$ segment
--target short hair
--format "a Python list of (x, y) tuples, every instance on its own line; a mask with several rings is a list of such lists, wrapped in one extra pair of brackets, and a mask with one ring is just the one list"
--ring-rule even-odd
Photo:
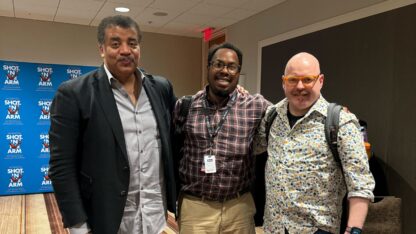
[(100, 45), (104, 44), (105, 36), (105, 30), (108, 28), (115, 26), (119, 26), (122, 28), (126, 29), (131, 28), (135, 29), (138, 35), (138, 39), (137, 37), (139, 43), (141, 42), (142, 36), (139, 26), (133, 19), (127, 16), (120, 15), (117, 15), (113, 16), (105, 17), (100, 23), (98, 27), (97, 38), (98, 42)]
[(241, 50), (237, 48), (237, 47), (230, 43), (227, 42), (225, 43), (211, 47), (208, 53), (208, 66), (212, 60), (215, 53), (220, 49), (229, 49), (234, 51), (237, 55), (239, 61), (240, 69), (241, 71), (242, 61), (242, 54)]

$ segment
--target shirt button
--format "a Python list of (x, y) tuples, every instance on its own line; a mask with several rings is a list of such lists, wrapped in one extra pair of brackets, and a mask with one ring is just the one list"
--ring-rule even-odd
[(143, 168), (142, 167), (141, 172), (145, 172), (145, 169)]
[(127, 192), (123, 190), (123, 191), (120, 192), (120, 196), (124, 196), (128, 193)]
[(139, 134), (143, 133), (141, 132), (143, 131), (139, 130)]
[(141, 150), (140, 153), (143, 153), (143, 150)]

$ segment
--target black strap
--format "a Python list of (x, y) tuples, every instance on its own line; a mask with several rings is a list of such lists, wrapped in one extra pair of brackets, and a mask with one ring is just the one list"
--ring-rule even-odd
[(183, 127), (186, 121), (187, 117), (192, 101), (192, 96), (190, 95), (182, 97), (182, 100), (177, 120), (175, 124), (175, 135), (177, 136), (182, 134), (183, 132)]
[(184, 126), (186, 122), (190, 107), (193, 101), (192, 96), (185, 96), (181, 98), (181, 104), (179, 108), (178, 115), (174, 122), (174, 129), (172, 138), (172, 142), (173, 146), (172, 146), (174, 162), (174, 166), (175, 178), (177, 182), (176, 185), (176, 190), (179, 194), (178, 195), (178, 200), (176, 210), (176, 218), (178, 218), (183, 195), (181, 191), (181, 186), (179, 180), (179, 164), (182, 159), (183, 155), (184, 145)]
[(271, 109), (268, 114), (266, 118), (265, 128), (266, 140), (268, 143), (268, 140), (270, 132), (271, 127), (273, 122), (277, 115), (277, 113), (276, 106), (272, 106)]
[[(327, 117), (325, 123), (325, 136), (328, 144), (336, 162), (341, 163), (339, 156), (337, 147), (339, 124), (339, 117), (342, 106), (335, 103), (331, 103), (328, 105), (327, 112)], [(342, 170), (342, 165), (341, 168)]]

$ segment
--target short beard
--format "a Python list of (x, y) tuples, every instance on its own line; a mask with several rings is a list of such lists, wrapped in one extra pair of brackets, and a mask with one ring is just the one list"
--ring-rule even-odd
[(213, 90), (213, 93), (217, 96), (224, 98), (228, 97), (230, 93), (229, 91), (225, 90)]

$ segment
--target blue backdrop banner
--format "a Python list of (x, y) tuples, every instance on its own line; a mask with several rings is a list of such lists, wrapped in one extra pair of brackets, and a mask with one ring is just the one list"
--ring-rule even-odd
[(75, 78), (96, 69), (96, 67), (88, 66), (80, 66), (32, 63), (5, 61), (0, 60), (0, 99), (1, 103), (0, 122), (2, 126), (0, 132), (0, 195), (7, 195), (33, 193), (52, 192), (52, 186), (48, 176), (49, 164), (49, 137), (48, 132), (50, 124), (50, 119), (49, 108), (56, 90), (59, 85), (64, 81)]

